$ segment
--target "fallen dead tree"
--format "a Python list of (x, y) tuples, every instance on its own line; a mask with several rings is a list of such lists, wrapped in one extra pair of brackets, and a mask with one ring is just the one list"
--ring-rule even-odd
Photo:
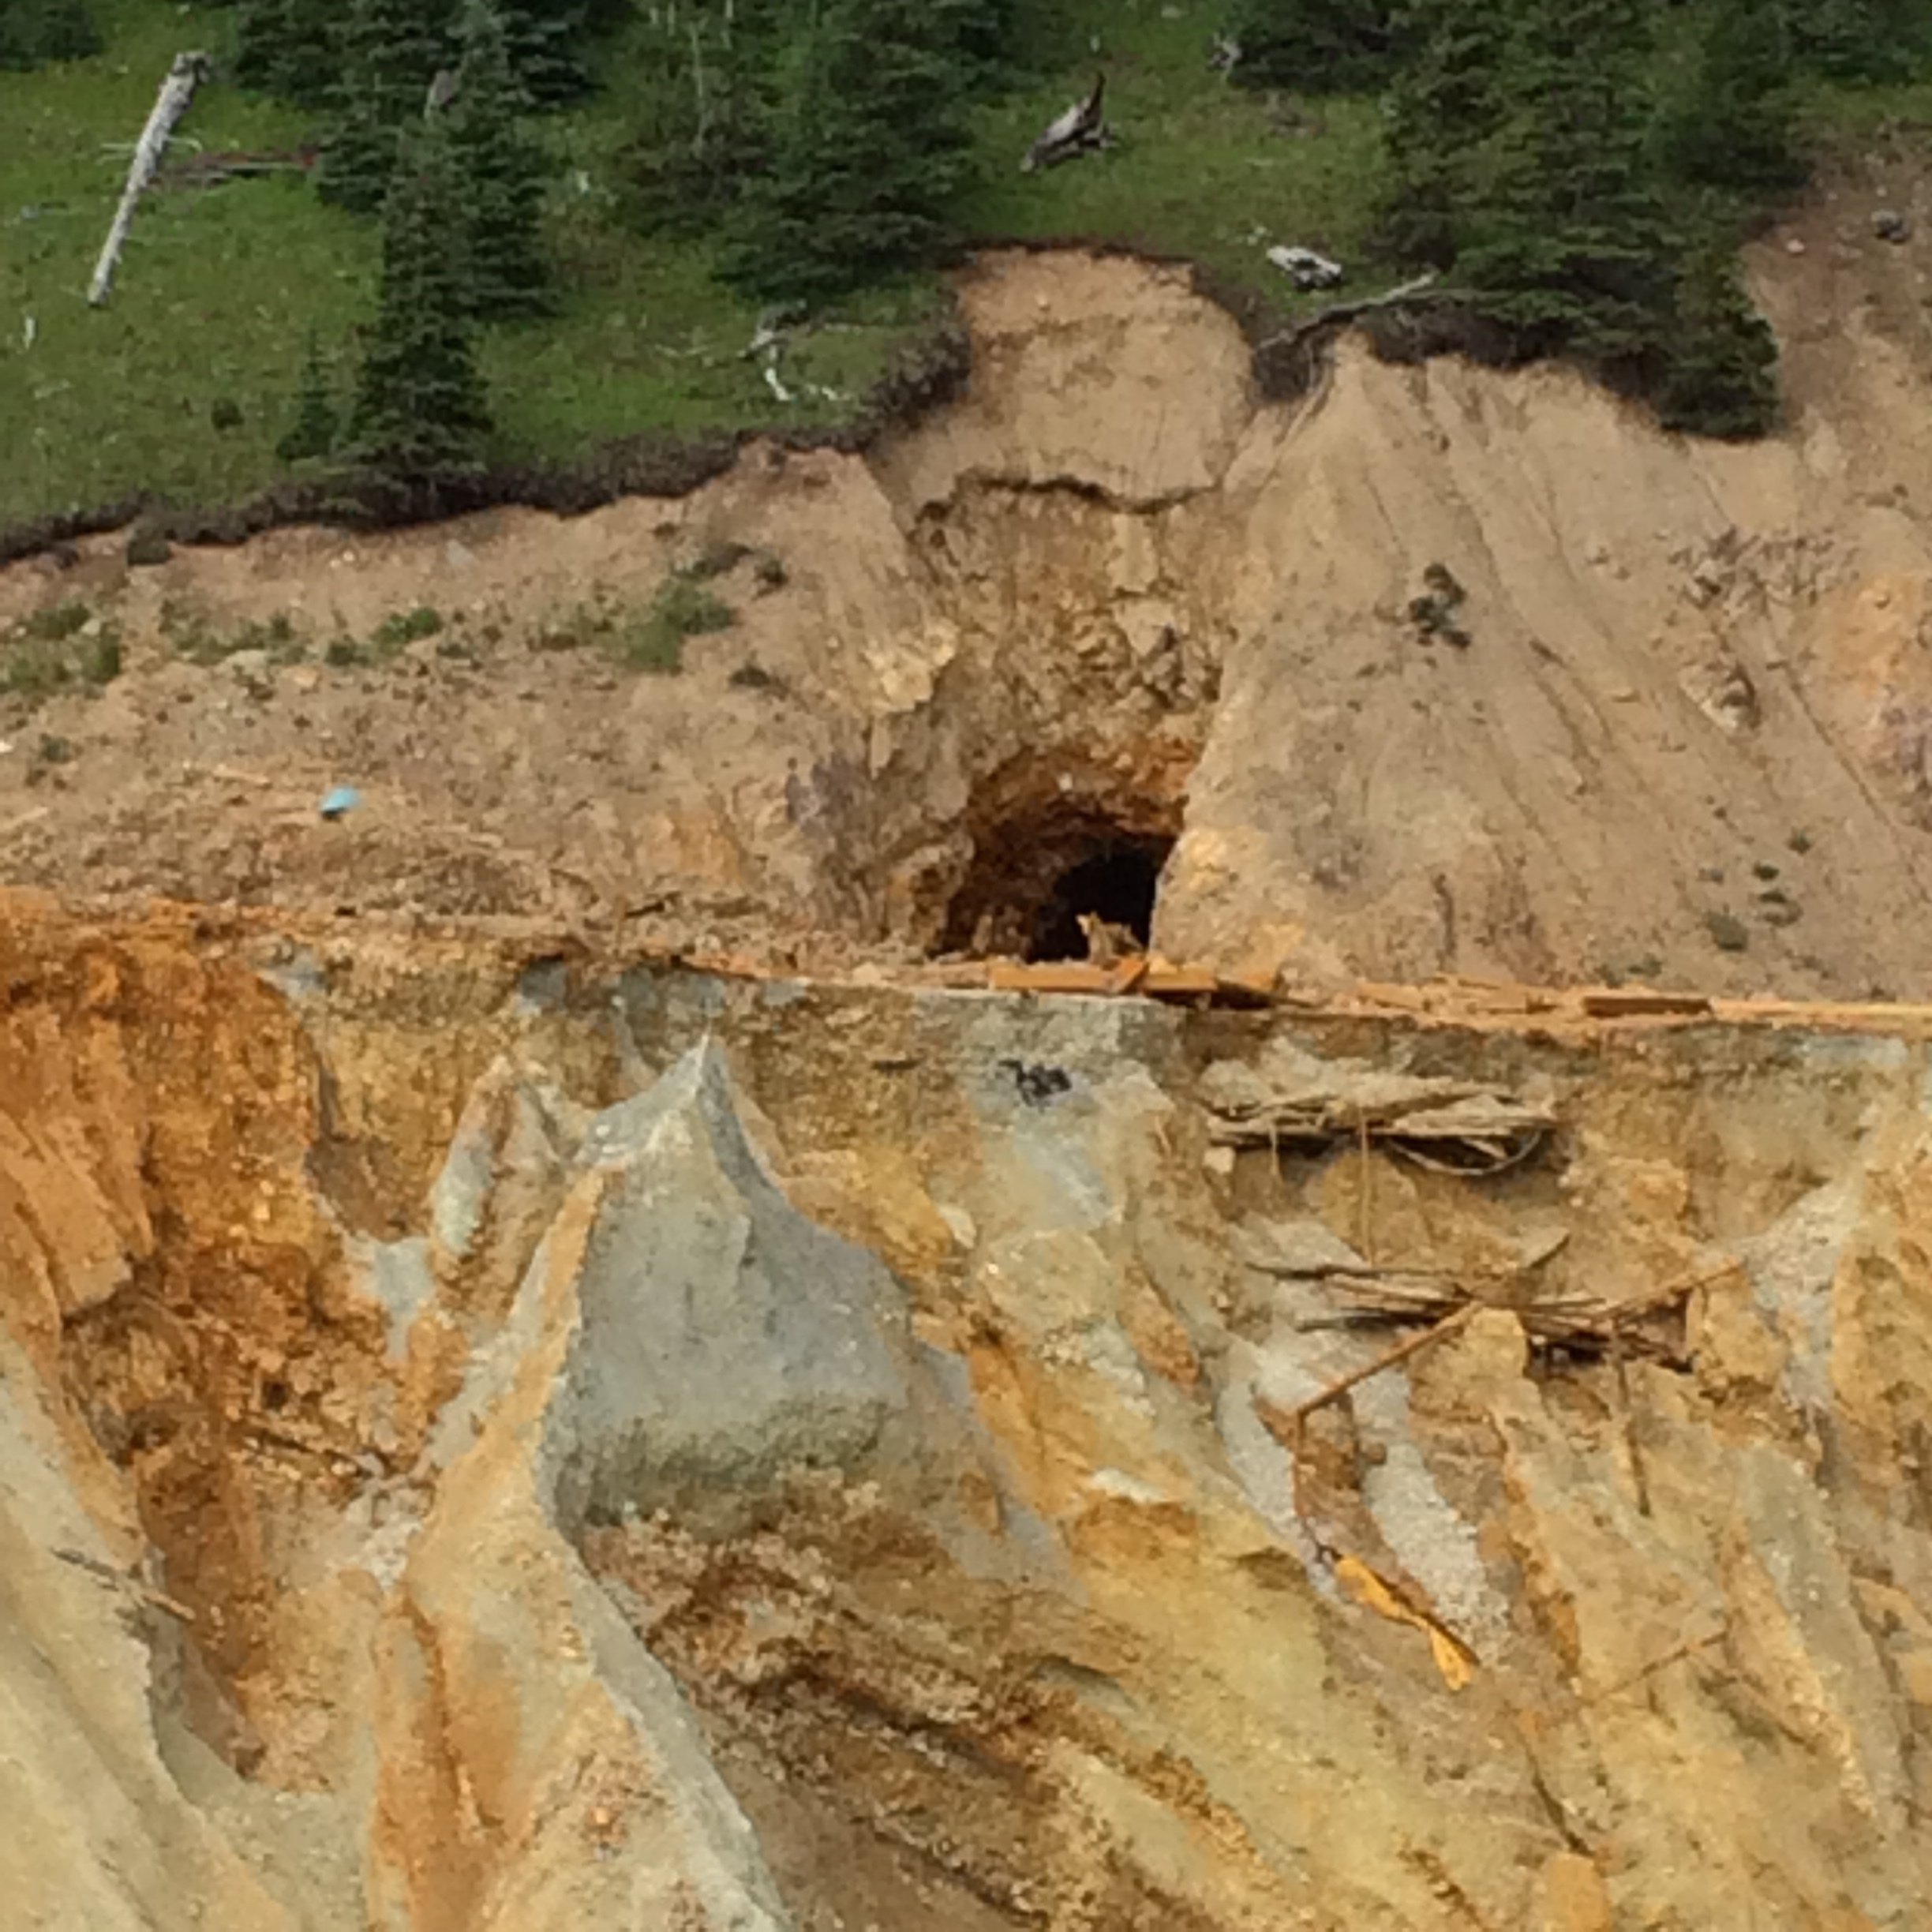
[(1377, 1143), (1416, 1166), (1461, 1174), (1484, 1175), (1503, 1173), (1533, 1158), (1559, 1122), (1548, 1108), (1473, 1084), (1401, 1075), (1342, 1064), (1314, 1062), (1277, 1074), (1228, 1061), (1211, 1069), (1202, 1085), (1211, 1142), (1230, 1148), (1318, 1151), (1342, 1143)]
[(1070, 106), (1035, 139), (1022, 163), (1022, 172), (1035, 172), (1083, 154), (1102, 152), (1112, 144), (1112, 134), (1103, 118), (1104, 73), (1097, 77), (1092, 90), (1085, 99)]
[(211, 69), (208, 55), (197, 52), (186, 52), (176, 55), (133, 152), (124, 189), (90, 284), (88, 299), (91, 306), (103, 306), (107, 299), (138, 202), (159, 170), (173, 132), (189, 109), (196, 92)]

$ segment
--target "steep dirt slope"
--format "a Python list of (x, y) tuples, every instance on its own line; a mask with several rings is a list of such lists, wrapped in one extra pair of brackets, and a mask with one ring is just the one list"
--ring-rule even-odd
[[(161, 922), (89, 930), (9, 906), (0, 1039), (0, 1702), (1, 1890), (21, 1926), (575, 1932), (586, 1926), (1377, 1931), (1912, 1928), (1932, 1917), (1932, 1510), (1925, 1038), (1612, 1024), (1544, 1037), (1050, 999), (725, 980), (534, 953), (528, 942)], [(1387, 1348), (1391, 1331), (1355, 1327), (1365, 1275), (1485, 1311), (1296, 1428), (1293, 1407)], [(1479, 1144), (1307, 1127), (1446, 1106), (1467, 1091), (1507, 1098), (1553, 1124), (1485, 1174)], [(1638, 1301), (1617, 1359), (1530, 1346), (1562, 1323)]]
[[(1790, 430), (1750, 448), (1686, 444), (1568, 375), (1383, 366), (1354, 344), (1309, 399), (1258, 405), (1237, 330), (1172, 271), (1064, 254), (989, 260), (961, 287), (977, 363), (967, 397), (863, 459), (751, 449), (732, 474), (683, 502), (629, 502), (569, 522), (521, 513), (376, 538), (293, 530), (129, 575), (110, 540), (0, 578), (0, 614), (78, 601), (126, 632), (129, 672), (98, 699), (62, 698), (15, 721), (0, 769), (0, 863), (15, 880), (212, 899), (638, 916), (700, 938), (814, 930), (870, 945), (1039, 950), (1069, 928), (1057, 888), (1082, 863), (1162, 875), (1156, 936), (1166, 949), (1320, 982), (1455, 968), (1547, 979), (1634, 973), (1719, 987), (1921, 995), (1932, 987), (1915, 932), (1927, 878), (1926, 599), (1932, 541), (1924, 239), (1890, 248), (1869, 231), (1870, 207), (1923, 194), (1903, 177), (1836, 189), (1760, 250), (1756, 275), (1789, 350)], [(586, 608), (634, 615), (678, 564), (724, 563), (715, 582), (737, 624), (689, 642), (681, 676), (620, 673), (587, 643)], [(312, 661), (256, 647), (207, 669), (169, 657), (162, 635), (232, 646), (242, 626), (287, 615)], [(446, 626), (381, 667), (320, 660), (420, 604)], [(347, 826), (316, 823), (316, 797), (343, 781), (367, 797)]]

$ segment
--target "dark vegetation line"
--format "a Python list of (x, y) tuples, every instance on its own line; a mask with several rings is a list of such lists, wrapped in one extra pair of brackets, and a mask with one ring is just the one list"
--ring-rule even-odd
[[(344, 515), (391, 521), (515, 500), (573, 508), (716, 473), (735, 436), (581, 436), (575, 459), (520, 462), (500, 422), (507, 393), (500, 343), (530, 343), (574, 298), (558, 131), (622, 99), (608, 223), (648, 247), (690, 253), (723, 293), (757, 305), (765, 343), (1003, 238), (994, 174), (1017, 168), (1009, 103), (1084, 70), (1107, 46), (1084, 0), (242, 0), (227, 10), (221, 71), (240, 88), (306, 118), (309, 194), (375, 230), (362, 319), (346, 329), (320, 315), (288, 355), (279, 485), (217, 511), (141, 506), (177, 535), (222, 538), (289, 519)], [(1776, 347), (1738, 275), (1739, 241), (1807, 178), (1800, 113), (1821, 87), (1867, 88), (1932, 73), (1932, 6), (1904, 0), (1226, 0), (1211, 36), (1144, 42), (1141, 89), (1219, 71), (1289, 134), (1332, 113), (1366, 130), (1356, 271), (1391, 283), (1435, 271), (1428, 303), (1379, 326), (1381, 342), (1412, 355), (1455, 348), (1503, 365), (1559, 357), (1651, 406), (1668, 427), (1733, 438), (1761, 435), (1777, 421)], [(0, 0), (0, 68), (39, 69), (100, 56), (103, 37), (85, 0)], [(949, 390), (962, 369), (958, 331), (942, 326), (931, 343), (841, 408), (848, 441)], [(88, 510), (56, 505), (0, 533), (0, 560), (123, 517), (133, 499)], [(775, 399), (792, 403), (774, 352), (762, 365)], [(1105, 149), (1063, 164), (1095, 171), (1117, 165)], [(1230, 300), (1253, 324), (1252, 287)]]

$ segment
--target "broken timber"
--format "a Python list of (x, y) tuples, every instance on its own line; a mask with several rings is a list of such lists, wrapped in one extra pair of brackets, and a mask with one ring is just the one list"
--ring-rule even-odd
[(1102, 114), (1106, 76), (1097, 76), (1092, 91), (1084, 100), (1072, 104), (1035, 140), (1021, 164), (1022, 171), (1031, 173), (1084, 153), (1101, 152), (1111, 144), (1111, 134)]
[(1343, 1141), (1379, 1142), (1414, 1165), (1462, 1174), (1497, 1174), (1522, 1164), (1536, 1155), (1558, 1122), (1550, 1110), (1505, 1094), (1450, 1082), (1396, 1080), (1385, 1093), (1312, 1088), (1296, 1093), (1221, 1092), (1210, 1097), (1209, 1137), (1215, 1144), (1237, 1148), (1324, 1148)]
[[(1592, 1357), (1628, 1354), (1681, 1367), (1684, 1350), (1643, 1329), (1642, 1323), (1676, 1313), (1694, 1293), (1743, 1278), (1741, 1264), (1734, 1259), (1676, 1279), (1649, 1294), (1615, 1301), (1589, 1295), (1539, 1296), (1527, 1281), (1526, 1274), (1482, 1282), (1481, 1291), (1455, 1272), (1361, 1267), (1270, 1265), (1251, 1259), (1248, 1265), (1320, 1289), (1351, 1305), (1345, 1319), (1363, 1324), (1431, 1323), (1423, 1334), (1335, 1383), (1298, 1409), (1309, 1413), (1445, 1334), (1461, 1319), (1488, 1309), (1515, 1316), (1533, 1346)], [(1304, 1327), (1329, 1324), (1310, 1320)]]
[(139, 200), (156, 174), (174, 129), (188, 110), (197, 89), (209, 73), (209, 57), (196, 51), (176, 55), (134, 150), (123, 193), (90, 283), (88, 298), (90, 306), (102, 306), (107, 301)]

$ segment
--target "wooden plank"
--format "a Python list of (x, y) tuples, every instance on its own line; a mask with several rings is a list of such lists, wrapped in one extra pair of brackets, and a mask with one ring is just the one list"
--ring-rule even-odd
[(1220, 988), (1221, 982), (1211, 969), (1168, 964), (1163, 962), (1149, 968), (1142, 989), (1151, 998), (1167, 999), (1212, 998)]
[(1614, 1017), (1657, 1015), (1708, 1015), (1713, 1010), (1709, 996), (1690, 993), (1673, 993), (1638, 987), (1622, 988), (1585, 988), (1580, 996), (1583, 1012), (1592, 1017)]
[(1069, 961), (1021, 962), (997, 960), (989, 963), (987, 983), (994, 990), (1036, 994), (1106, 994), (1113, 990), (1113, 969), (1084, 962)]

